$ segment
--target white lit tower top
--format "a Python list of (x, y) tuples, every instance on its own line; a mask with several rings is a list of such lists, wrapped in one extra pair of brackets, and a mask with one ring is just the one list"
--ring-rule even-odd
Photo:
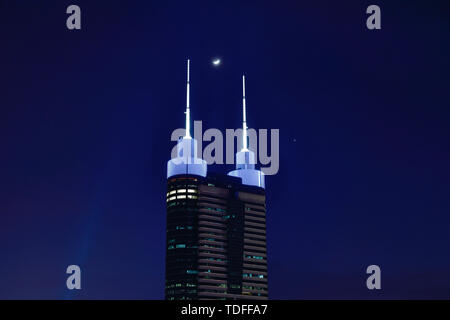
[(190, 61), (188, 58), (187, 63), (187, 74), (186, 109), (185, 135), (179, 138), (177, 145), (177, 153), (175, 157), (168, 161), (167, 168), (167, 178), (177, 175), (196, 175), (206, 177), (207, 171), (207, 165), (205, 160), (197, 157), (197, 141), (191, 137), (190, 130)]
[(246, 185), (255, 186), (265, 188), (265, 181), (263, 172), (255, 169), (256, 161), (254, 152), (248, 149), (248, 143), (246, 113), (245, 81), (245, 76), (242, 76), (243, 98), (242, 102), (243, 112), (243, 122), (242, 147), (241, 151), (236, 153), (236, 169), (228, 173), (228, 175), (242, 178), (242, 183)]

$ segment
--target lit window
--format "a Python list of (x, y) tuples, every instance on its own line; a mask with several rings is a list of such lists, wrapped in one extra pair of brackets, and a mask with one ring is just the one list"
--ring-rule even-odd
[(176, 196), (173, 196), (169, 198), (168, 197), (167, 202), (177, 199), (176, 198)]
[(259, 256), (251, 255), (253, 256), (249, 255), (245, 255), (245, 258), (250, 258), (260, 260), (265, 259), (261, 256)]
[(186, 195), (179, 195), (178, 194), (177, 199), (185, 199), (186, 197)]
[(196, 274), (199, 272), (196, 270), (187, 270), (186, 273), (189, 274)]
[(177, 243), (176, 248), (186, 248), (186, 245), (184, 244), (178, 244)]

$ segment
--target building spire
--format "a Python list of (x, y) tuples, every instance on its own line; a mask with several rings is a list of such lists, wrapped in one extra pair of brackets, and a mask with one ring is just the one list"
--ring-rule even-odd
[(246, 113), (246, 107), (245, 88), (245, 75), (243, 75), (242, 78), (243, 97), (242, 105), (243, 109), (243, 146), (242, 150), (245, 151), (247, 151), (248, 150), (247, 145), (247, 132)]
[(248, 137), (246, 115), (246, 108), (245, 85), (245, 74), (242, 77), (242, 88), (243, 92), (242, 105), (243, 112), (242, 137), (243, 137), (242, 144), (242, 149), (236, 153), (236, 169), (228, 173), (229, 177), (230, 176), (241, 178), (242, 184), (256, 187), (265, 188), (265, 182), (264, 175), (262, 171), (256, 169), (256, 160), (255, 153), (248, 149)]
[(191, 138), (190, 131), (190, 61), (188, 58), (187, 63), (187, 83), (186, 102), (186, 112), (185, 110), (186, 118), (186, 129), (185, 138), (189, 139)]

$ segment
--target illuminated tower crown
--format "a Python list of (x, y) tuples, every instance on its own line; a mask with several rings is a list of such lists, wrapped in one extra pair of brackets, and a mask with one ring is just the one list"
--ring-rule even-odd
[(190, 61), (188, 58), (187, 63), (187, 76), (186, 111), (186, 121), (185, 125), (186, 127), (185, 136), (179, 138), (177, 145), (177, 156), (174, 158), (168, 161), (167, 168), (167, 178), (177, 175), (187, 175), (185, 174), (196, 175), (206, 177), (207, 171), (207, 165), (205, 160), (197, 157), (197, 141), (191, 137), (190, 132)]
[(246, 110), (245, 83), (245, 76), (242, 77), (243, 95), (243, 132), (242, 136), (243, 140), (243, 145), (242, 150), (236, 153), (236, 169), (228, 173), (228, 175), (242, 178), (242, 183), (246, 185), (255, 186), (265, 188), (265, 181), (263, 172), (255, 169), (256, 161), (254, 152), (248, 149), (247, 144), (247, 133)]

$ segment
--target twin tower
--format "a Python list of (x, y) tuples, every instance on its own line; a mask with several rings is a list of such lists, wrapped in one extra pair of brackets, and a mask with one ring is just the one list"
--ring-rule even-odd
[(235, 300), (252, 299), (268, 300), (268, 283), (266, 233), (266, 202), (264, 176), (262, 172), (255, 169), (255, 154), (248, 149), (247, 138), (245, 83), (243, 78), (243, 147), (236, 155), (236, 169), (226, 174), (207, 173), (207, 162), (197, 156), (197, 141), (190, 136), (190, 94), (189, 63), (188, 59), (187, 82), (186, 128), (185, 135), (178, 140), (176, 157), (167, 162), (167, 192), (166, 197), (167, 211), (165, 287), (165, 299), (170, 300), (227, 299)]
[[(186, 112), (185, 135), (179, 139), (177, 146), (177, 157), (168, 161), (167, 168), (167, 178), (177, 175), (194, 175), (206, 177), (207, 173), (207, 164), (205, 160), (198, 158), (197, 153), (197, 141), (191, 137), (190, 130), (190, 60), (187, 60), (187, 77), (186, 100)], [(242, 145), (242, 149), (236, 153), (236, 169), (228, 173), (229, 176), (237, 177), (242, 179), (242, 184), (257, 187), (265, 188), (265, 181), (263, 172), (255, 168), (256, 160), (254, 152), (248, 149), (248, 141), (246, 115), (245, 76), (242, 76), (242, 83), (243, 94), (242, 103), (243, 112)]]

